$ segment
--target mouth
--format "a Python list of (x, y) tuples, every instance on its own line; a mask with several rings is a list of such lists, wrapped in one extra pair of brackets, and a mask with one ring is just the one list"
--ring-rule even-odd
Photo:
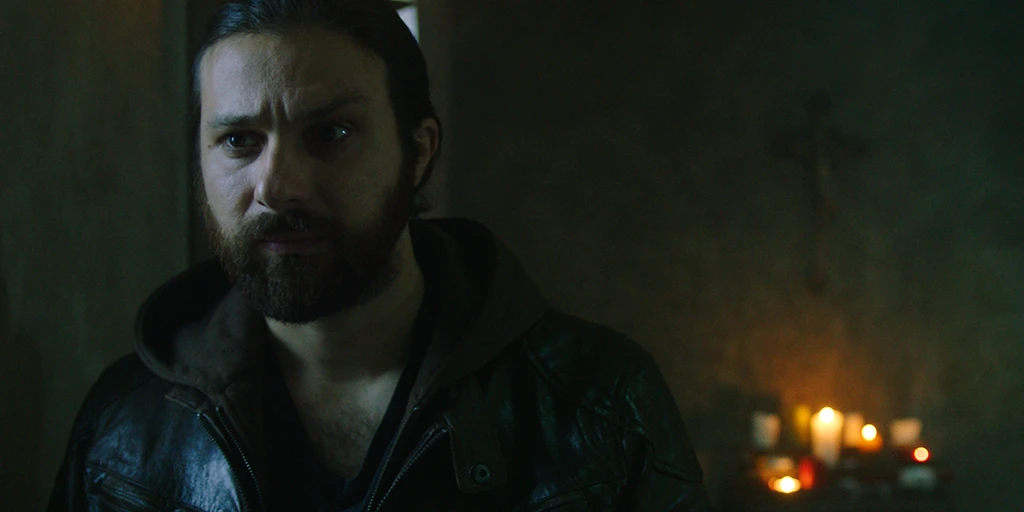
[(326, 237), (322, 235), (314, 233), (288, 233), (284, 234), (278, 234), (260, 239), (259, 245), (263, 250), (272, 254), (306, 254), (312, 252), (325, 242)]

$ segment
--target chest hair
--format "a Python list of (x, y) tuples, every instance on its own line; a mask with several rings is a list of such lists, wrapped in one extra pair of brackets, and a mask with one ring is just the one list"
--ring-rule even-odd
[(362, 392), (320, 390), (292, 395), (301, 421), (316, 455), (334, 473), (347, 478), (354, 478), (361, 469), (374, 436), (382, 421), (397, 382), (391, 383), (386, 382), (374, 389)]

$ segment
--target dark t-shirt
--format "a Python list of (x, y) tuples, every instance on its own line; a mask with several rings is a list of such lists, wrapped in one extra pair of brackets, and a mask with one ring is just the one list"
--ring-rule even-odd
[(353, 478), (347, 479), (332, 472), (316, 455), (283, 380), (277, 359), (269, 358), (266, 383), (267, 415), (267, 434), (270, 468), (270, 510), (276, 512), (300, 510), (314, 512), (345, 512), (362, 510), (372, 484), (375, 480), (382, 461), (396, 435), (428, 342), (433, 316), (425, 296), (415, 324), (413, 347), (385, 414), (371, 442), (360, 472)]

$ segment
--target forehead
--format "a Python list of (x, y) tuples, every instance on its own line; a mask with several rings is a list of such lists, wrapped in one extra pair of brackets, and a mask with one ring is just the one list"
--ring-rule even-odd
[(225, 109), (257, 110), (279, 104), (285, 109), (328, 100), (342, 93), (357, 94), (375, 100), (387, 98), (387, 71), (383, 60), (345, 34), (320, 28), (304, 28), (275, 33), (241, 34), (228, 37), (211, 46), (201, 61), (199, 69), (199, 88), (203, 111)]

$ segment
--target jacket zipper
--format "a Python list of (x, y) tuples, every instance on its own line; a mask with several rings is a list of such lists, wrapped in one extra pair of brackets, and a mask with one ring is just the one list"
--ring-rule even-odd
[[(381, 497), (379, 502), (373, 507), (373, 503), (380, 486), (379, 482), (374, 488), (368, 503), (368, 509), (374, 512), (379, 512), (382, 508), (385, 502), (402, 478), (423, 454), (439, 440), (447, 434), (447, 428), (442, 427), (431, 434), (426, 440), (421, 443), (392, 481), (387, 490)], [(385, 461), (385, 466), (382, 470), (386, 470), (387, 461)], [(383, 476), (384, 471), (380, 472)]]
[[(241, 460), (257, 497), (258, 508), (261, 512), (265, 510), (264, 498), (257, 478), (249, 460), (246, 456), (239, 443), (227, 424), (220, 406), (214, 406), (215, 418), (202, 413), (197, 413), (203, 421), (202, 423), (222, 454), (228, 462), (236, 482), (239, 486), (239, 495), (243, 512), (252, 510), (246, 491), (240, 484), (239, 473), (229, 456), (230, 453), (236, 453)], [(226, 447), (224, 440), (231, 444), (232, 452)]]

